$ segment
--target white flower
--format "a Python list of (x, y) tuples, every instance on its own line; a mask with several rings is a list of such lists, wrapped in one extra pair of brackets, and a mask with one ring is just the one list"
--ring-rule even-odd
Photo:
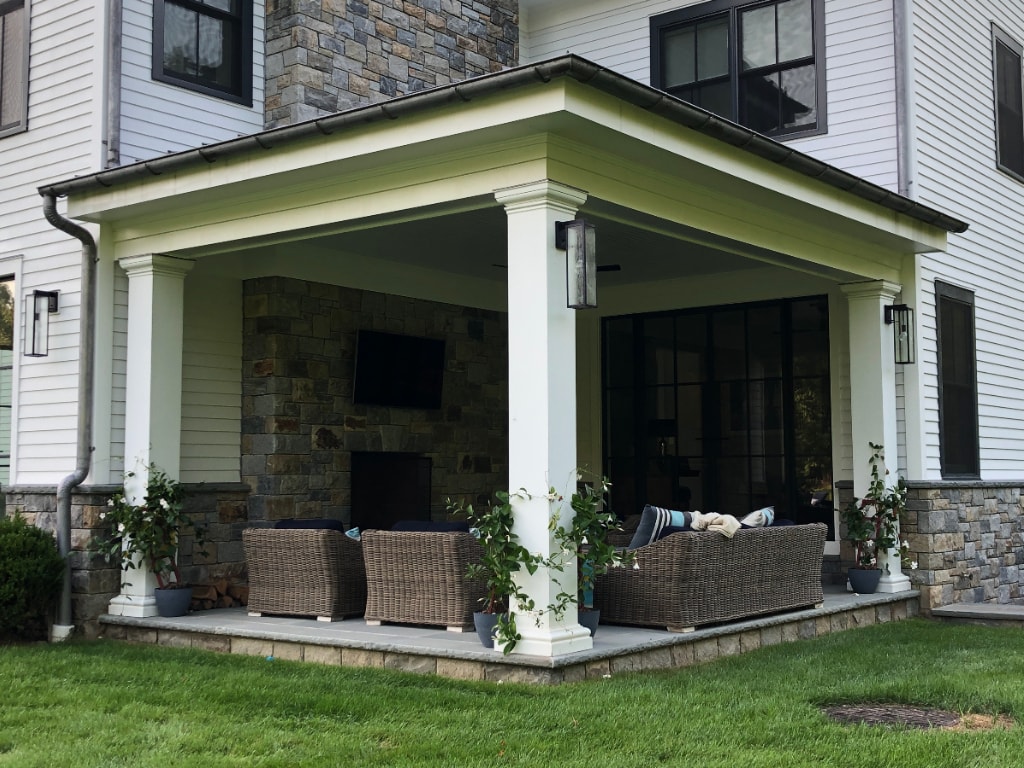
[(108, 507), (112, 507), (116, 504), (115, 503), (113, 498), (109, 499), (108, 498), (107, 505)]
[(101, 512), (99, 516), (100, 521), (101, 520), (105, 519), (106, 515), (106, 513), (105, 512)]
[(901, 546), (904, 548), (909, 548), (909, 544), (908, 541), (904, 540)]
[(634, 562), (633, 565), (633, 570), (639, 570), (640, 568), (639, 564), (638, 562)]
[(165, 511), (170, 509), (170, 504), (163, 498), (162, 497), (159, 501), (161, 508), (165, 510)]
[(918, 569), (919, 566), (918, 561), (912, 561), (910, 565), (911, 569), (914, 570)]
[(124, 523), (119, 523), (118, 526), (118, 531), (119, 533), (123, 533), (125, 531), (125, 527)]

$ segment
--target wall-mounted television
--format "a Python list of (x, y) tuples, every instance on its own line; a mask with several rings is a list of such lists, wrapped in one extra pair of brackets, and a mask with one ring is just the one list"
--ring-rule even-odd
[(443, 372), (445, 365), (445, 341), (370, 330), (358, 330), (357, 336), (353, 391), (354, 403), (424, 409), (439, 409), (442, 403)]

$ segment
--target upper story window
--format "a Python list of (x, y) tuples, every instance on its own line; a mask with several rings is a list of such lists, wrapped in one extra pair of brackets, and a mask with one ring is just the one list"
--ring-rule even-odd
[(993, 27), (994, 82), (996, 101), (997, 162), (1001, 169), (1024, 179), (1024, 90), (1022, 86), (1022, 46), (997, 28)]
[(23, 131), (27, 128), (27, 118), (29, 15), (26, 0), (0, 0), (0, 136)]
[(940, 470), (943, 478), (980, 477), (979, 438), (974, 311), (974, 293), (965, 289), (936, 280), (935, 284), (938, 343)]
[(823, 0), (778, 0), (755, 2), (748, 0), (713, 0), (651, 18), (651, 85), (771, 137), (825, 132), (825, 116), (824, 17)]
[(252, 102), (252, 3), (245, 0), (154, 0), (153, 73), (154, 79), (250, 106)]

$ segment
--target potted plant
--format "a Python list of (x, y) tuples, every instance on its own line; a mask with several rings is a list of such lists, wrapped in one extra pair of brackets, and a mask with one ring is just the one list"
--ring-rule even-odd
[(165, 472), (151, 465), (145, 494), (139, 504), (130, 504), (123, 489), (112, 496), (100, 518), (111, 527), (108, 535), (93, 538), (89, 546), (90, 551), (101, 554), (108, 563), (118, 563), (125, 572), (142, 564), (155, 575), (157, 582), (155, 597), (160, 616), (181, 615), (187, 612), (191, 599), (192, 587), (183, 583), (176, 556), (179, 539), (183, 530), (192, 529), (196, 545), (201, 548), (205, 541), (205, 530), (182, 511), (184, 495), (179, 483), (169, 478)]
[[(906, 508), (907, 488), (905, 480), (899, 476), (895, 485), (887, 486), (885, 480), (889, 472), (879, 468), (884, 466), (884, 451), (881, 445), (869, 443), (871, 450), (871, 480), (866, 496), (855, 499), (841, 510), (841, 520), (845, 527), (847, 539), (853, 544), (855, 552), (855, 563), (848, 571), (851, 588), (857, 593), (870, 594), (876, 590), (882, 574), (878, 559), (880, 553), (898, 546), (901, 559), (905, 559), (908, 551), (907, 542), (899, 542), (899, 526), (901, 517)], [(916, 567), (916, 563), (911, 563), (911, 568)]]
[(484, 581), (486, 593), (482, 601), (482, 609), (474, 614), (474, 622), (481, 641), (486, 647), (493, 647), (496, 641), (505, 654), (509, 654), (521, 638), (516, 628), (514, 617), (507, 612), (510, 597), (529, 610), (533, 610), (533, 603), (515, 582), (513, 575), (523, 569), (533, 574), (540, 563), (540, 558), (530, 553), (519, 543), (517, 534), (513, 530), (513, 513), (509, 493), (500, 491), (495, 494), (498, 501), (480, 512), (460, 501), (447, 501), (449, 512), (456, 515), (464, 515), (478, 536), (482, 550), (481, 561), (468, 565), (467, 577)]
[(570, 498), (570, 506), (575, 515), (568, 526), (562, 525), (559, 510), (552, 516), (550, 527), (561, 550), (545, 564), (556, 570), (563, 570), (575, 560), (577, 569), (577, 588), (575, 594), (563, 592), (556, 595), (556, 602), (547, 607), (557, 614), (562, 614), (569, 604), (577, 605), (578, 621), (594, 634), (600, 619), (599, 612), (592, 605), (594, 587), (597, 579), (611, 568), (630, 564), (637, 569), (635, 554), (610, 542), (609, 535), (622, 530), (616, 514), (604, 507), (602, 501), (610, 485), (606, 478), (602, 478), (597, 491), (590, 483), (577, 488)]

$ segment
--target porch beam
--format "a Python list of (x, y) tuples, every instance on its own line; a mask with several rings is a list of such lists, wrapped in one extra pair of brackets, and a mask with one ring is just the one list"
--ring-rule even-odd
[[(547, 180), (495, 191), (495, 198), (505, 206), (508, 222), (509, 482), (512, 492), (523, 488), (527, 493), (513, 496), (514, 530), (527, 550), (547, 558), (558, 549), (547, 526), (554, 510), (560, 507), (564, 525), (572, 520), (568, 497), (576, 488), (576, 431), (575, 310), (567, 308), (565, 254), (554, 247), (555, 222), (573, 219), (587, 193)], [(516, 580), (537, 607), (532, 612), (513, 605), (517, 628), (523, 638), (515, 649), (517, 653), (551, 657), (592, 648), (590, 633), (578, 624), (576, 608), (572, 605), (559, 619), (543, 609), (554, 602), (560, 591), (575, 594), (577, 580), (574, 566), (558, 574), (541, 568), (533, 576), (521, 571)], [(549, 487), (566, 498), (560, 503), (547, 497)]]
[[(128, 277), (127, 359), (125, 417), (125, 495), (131, 503), (139, 503), (145, 494), (151, 466), (155, 465), (173, 479), (179, 477), (180, 459), (184, 279), (193, 262), (161, 255), (148, 254), (119, 261)], [(109, 614), (141, 617), (157, 615), (154, 594), (156, 576), (139, 563), (135, 569), (122, 573), (121, 593), (110, 602)]]
[[(899, 284), (878, 280), (840, 286), (848, 298), (849, 324), (851, 427), (854, 495), (861, 498), (867, 493), (871, 477), (870, 450), (869, 443), (881, 444), (885, 450), (887, 466), (892, 467), (891, 478), (895, 479), (898, 438), (896, 403), (896, 373), (892, 329), (884, 323), (884, 307), (892, 304), (902, 288)], [(909, 579), (902, 571), (898, 549), (880, 553), (879, 566), (884, 570), (878, 592), (900, 592), (911, 588)]]

